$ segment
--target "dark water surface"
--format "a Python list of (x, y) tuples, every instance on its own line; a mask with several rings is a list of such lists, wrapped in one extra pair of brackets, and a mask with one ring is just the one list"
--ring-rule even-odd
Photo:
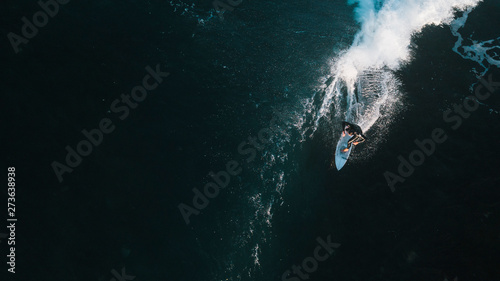
[[(2, 169), (16, 167), (16, 274), (7, 272), (8, 241), (1, 239), (2, 280), (111, 280), (123, 271), (139, 280), (282, 280), (283, 273), (313, 254), (321, 238), (341, 245), (309, 275), (307, 280), (500, 280), (500, 216), (499, 131), (500, 91), (493, 92), (455, 131), (442, 113), (463, 101), (479, 85), (475, 74), (484, 71), (476, 61), (464, 59), (452, 50), (457, 38), (453, 36), (448, 25), (428, 26), (412, 38), (412, 59), (391, 73), (399, 79), (401, 97), (389, 121), (377, 122), (366, 132), (368, 142), (357, 147), (347, 165), (340, 172), (330, 168), (340, 128), (338, 115), (315, 124), (306, 103), (316, 93), (315, 106), (320, 103), (333, 59), (350, 47), (361, 25), (354, 20), (354, 8), (343, 1), (242, 2), (220, 20), (208, 1), (189, 2), (171, 1), (73, 1), (61, 6), (59, 11), (16, 55), (7, 37), (8, 32), (21, 33), (22, 17), (31, 18), (40, 8), (35, 1), (3, 1), (1, 11), (2, 50)], [(392, 193), (383, 174), (387, 171), (397, 174), (400, 154), (405, 158), (417, 147), (413, 140), (429, 138), (434, 128), (442, 128), (448, 138), (402, 183), (398, 183)], [(74, 149), (85, 137), (80, 131), (96, 129), (103, 118), (109, 118), (115, 127), (60, 183), (51, 165), (55, 161), (66, 164), (66, 145)], [(481, 2), (470, 14), (461, 34), (480, 42), (499, 38), (500, 6), (495, 0)], [(230, 160), (236, 161), (242, 173), (230, 177), (229, 184), (197, 215), (191, 215), (187, 225), (178, 207), (181, 203), (193, 206), (193, 187), (201, 190), (212, 180), (208, 173), (223, 171)], [(124, 119), (110, 109), (111, 103), (141, 84), (149, 66), (171, 73)], [(271, 141), (254, 146), (244, 143), (266, 128), (271, 128)], [(500, 71), (494, 64), (485, 62), (493, 81), (500, 81)], [(490, 51), (491, 56), (500, 54), (499, 47)]]

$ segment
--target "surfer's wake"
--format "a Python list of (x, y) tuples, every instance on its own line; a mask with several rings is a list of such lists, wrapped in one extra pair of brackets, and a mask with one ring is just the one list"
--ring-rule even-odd
[(392, 0), (383, 1), (369, 0), (350, 0), (349, 4), (356, 4), (356, 20), (361, 24), (361, 29), (356, 35), (353, 43), (349, 49), (341, 53), (332, 63), (330, 76), (325, 78), (326, 86), (305, 103), (305, 115), (313, 116), (311, 122), (303, 122), (301, 130), (303, 138), (314, 135), (321, 122), (325, 121), (332, 125), (344, 120), (358, 124), (365, 133), (376, 124), (386, 129), (392, 118), (402, 106), (399, 82), (392, 72), (411, 60), (410, 48), (412, 36), (421, 31), (424, 26), (431, 25), (449, 24), (453, 19), (453, 15), (456, 10), (464, 10), (478, 4), (479, 0), (402, 0), (398, 1)]

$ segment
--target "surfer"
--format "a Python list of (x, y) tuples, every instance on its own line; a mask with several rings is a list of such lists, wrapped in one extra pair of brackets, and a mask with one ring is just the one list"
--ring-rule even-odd
[(365, 141), (366, 139), (361, 129), (358, 125), (353, 124), (343, 121), (345, 122), (342, 122), (343, 131), (342, 132), (342, 136), (344, 137), (346, 132), (349, 136), (352, 136), (349, 140), (346, 148), (341, 151), (344, 152), (348, 152), (352, 144), (356, 145)]

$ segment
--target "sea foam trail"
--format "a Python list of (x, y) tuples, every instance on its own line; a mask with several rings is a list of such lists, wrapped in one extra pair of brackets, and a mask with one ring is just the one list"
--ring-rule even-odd
[(348, 3), (357, 5), (355, 9), (356, 20), (361, 24), (361, 29), (356, 35), (350, 48), (339, 55), (333, 62), (329, 79), (330, 83), (325, 88), (319, 103), (313, 98), (306, 102), (306, 114), (313, 114), (313, 124), (308, 127), (303, 126), (303, 135), (308, 131), (312, 130), (311, 136), (315, 133), (322, 118), (329, 120), (334, 116), (336, 122), (342, 119), (358, 123), (364, 132), (369, 130), (380, 117), (389, 117), (397, 110), (396, 105), (401, 95), (398, 91), (398, 82), (392, 73), (404, 63), (411, 59), (410, 48), (412, 35), (419, 32), (427, 25), (434, 25), (449, 24), (453, 19), (453, 15), (456, 10), (463, 10), (476, 6), (481, 0), (389, 0), (385, 1), (369, 0), (352, 0)]
[(462, 58), (474, 61), (478, 63), (482, 67), (482, 71), (473, 70), (477, 76), (484, 76), (492, 65), (496, 66), (500, 68), (500, 37), (485, 41), (477, 41), (470, 38), (463, 38), (459, 31), (465, 24), (472, 9), (468, 8), (461, 17), (456, 19), (450, 24), (450, 28), (453, 35), (457, 37), (457, 40), (453, 48), (453, 51), (460, 55)]
[[(412, 35), (419, 32), (424, 26), (432, 24), (449, 24), (453, 19), (454, 9), (464, 10), (478, 4), (480, 0), (389, 0), (385, 1), (365, 0), (349, 1), (357, 5), (355, 16), (361, 27), (350, 47), (332, 60), (331, 71), (323, 88), (315, 93), (313, 97), (304, 101), (298, 113), (294, 111), (290, 112), (291, 124), (287, 123), (283, 132), (276, 136), (277, 140), (262, 156), (265, 164), (254, 169), (262, 181), (258, 190), (251, 191), (252, 195), (243, 192), (239, 201), (243, 202), (241, 206), (250, 206), (250, 211), (241, 212), (241, 217), (232, 219), (229, 224), (237, 229), (230, 243), (233, 251), (225, 254), (222, 274), (211, 280), (255, 280), (262, 276), (266, 255), (260, 256), (264, 245), (269, 244), (272, 239), (272, 225), (274, 206), (281, 206), (284, 201), (281, 196), (289, 179), (287, 176), (297, 167), (292, 157), (296, 148), (292, 132), (299, 128), (303, 140), (308, 136), (312, 136), (323, 119), (337, 122), (346, 120), (358, 123), (366, 133), (375, 123), (384, 123), (397, 112), (401, 95), (398, 90), (399, 84), (392, 72), (411, 59), (410, 47)], [(372, 137), (369, 143), (374, 143)], [(249, 185), (243, 189), (250, 189)]]

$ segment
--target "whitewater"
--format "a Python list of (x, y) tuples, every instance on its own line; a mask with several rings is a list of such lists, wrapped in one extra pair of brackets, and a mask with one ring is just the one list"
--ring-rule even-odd
[(392, 73), (406, 63), (411, 62), (411, 54), (410, 50), (412, 37), (420, 32), (425, 26), (450, 24), (453, 20), (455, 12), (470, 9), (478, 4), (480, 0), (426, 0), (422, 1), (414, 0), (399, 1), (395, 0), (382, 1), (364, 0), (351, 0), (347, 3), (355, 5), (355, 18), (361, 27), (349, 49), (342, 52), (336, 57), (332, 59), (330, 76), (321, 78), (325, 83), (323, 91), (318, 91), (320, 103), (318, 105), (316, 94), (305, 102), (306, 106), (302, 115), (304, 119), (313, 118), (313, 124), (302, 128), (303, 133), (312, 136), (319, 126), (322, 119), (338, 121), (342, 119), (358, 124), (365, 133), (380, 119), (385, 127), (391, 122), (391, 118), (402, 106), (401, 102), (400, 83)]
[[(386, 1), (364, 0), (349, 0), (348, 3), (355, 6), (354, 15), (359, 28), (350, 47), (344, 50), (335, 51), (335, 56), (328, 61), (329, 74), (319, 78), (314, 82), (318, 85), (312, 95), (301, 100), (299, 109), (281, 110), (279, 114), (286, 114), (289, 119), (288, 126), (285, 126), (273, 146), (266, 150), (263, 156), (263, 165), (252, 169), (259, 175), (261, 187), (250, 196), (241, 197), (242, 202), (247, 201), (253, 212), (247, 217), (248, 223), (239, 226), (238, 234), (231, 243), (238, 245), (238, 249), (228, 254), (224, 262), (223, 273), (213, 280), (241, 280), (258, 276), (264, 259), (261, 255), (261, 247), (271, 240), (274, 209), (283, 205), (285, 188), (291, 179), (292, 169), (296, 169), (297, 165), (291, 156), (304, 142), (314, 138), (320, 130), (322, 135), (330, 135), (325, 139), (332, 147), (332, 152), (339, 134), (339, 123), (344, 120), (357, 124), (371, 136), (369, 145), (374, 151), (389, 128), (395, 117), (405, 106), (403, 102), (404, 95), (401, 91), (401, 83), (394, 73), (412, 60), (412, 48), (419, 48), (412, 43), (412, 38), (429, 25), (449, 25), (453, 35), (460, 38), (453, 50), (460, 53), (462, 57), (478, 61), (485, 57), (491, 42), (473, 42), (471, 46), (462, 46), (462, 40), (458, 31), (466, 22), (468, 13), (482, 1), (478, 0), (390, 0)], [(239, 249), (249, 249), (248, 253), (253, 263), (242, 266), (234, 262), (243, 254)], [(498, 65), (498, 58), (489, 58), (492, 64)], [(463, 11), (462, 17), (455, 19)], [(298, 134), (298, 141), (293, 134)], [(484, 57), (476, 57), (482, 53)], [(377, 129), (370, 131), (375, 125)]]

